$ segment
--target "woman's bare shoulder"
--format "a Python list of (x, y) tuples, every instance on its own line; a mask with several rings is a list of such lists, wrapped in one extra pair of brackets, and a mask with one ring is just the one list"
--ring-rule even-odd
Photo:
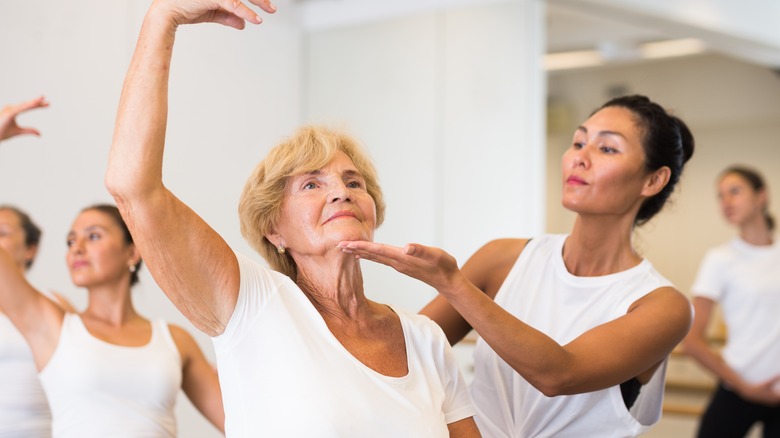
[(476, 251), (463, 267), (463, 271), (469, 280), (491, 297), (496, 293), (530, 239), (508, 238), (503, 238), (490, 241)]

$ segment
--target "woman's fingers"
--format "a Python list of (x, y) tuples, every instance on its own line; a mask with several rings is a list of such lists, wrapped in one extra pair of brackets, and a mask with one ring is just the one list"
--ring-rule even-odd
[[(176, 25), (211, 22), (239, 29), (244, 29), (246, 21), (256, 24), (262, 23), (262, 18), (242, 0), (158, 0), (156, 6), (170, 16)], [(258, 6), (267, 13), (274, 13), (277, 8), (268, 0), (249, 0), (253, 4)]]

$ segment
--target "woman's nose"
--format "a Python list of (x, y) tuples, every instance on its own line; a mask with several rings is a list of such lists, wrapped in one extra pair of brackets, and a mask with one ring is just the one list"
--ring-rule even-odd
[(345, 201), (351, 201), (351, 196), (350, 189), (344, 184), (339, 184), (335, 186), (330, 195), (330, 202)]

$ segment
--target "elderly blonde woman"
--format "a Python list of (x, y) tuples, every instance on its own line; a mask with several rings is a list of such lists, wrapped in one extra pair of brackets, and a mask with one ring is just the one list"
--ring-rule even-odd
[[(336, 248), (341, 240), (372, 239), (375, 228), (383, 221), (384, 205), (372, 165), (349, 137), (322, 129), (306, 128), (272, 151), (248, 180), (239, 206), (243, 234), (271, 265), (272, 271), (244, 256), (236, 255), (222, 238), (162, 184), (161, 176), (167, 109), (167, 85), (175, 30), (182, 24), (211, 21), (242, 29), (246, 20), (258, 24), (259, 17), (241, 2), (155, 0), (147, 12), (122, 95), (106, 180), (157, 283), (185, 316), (198, 328), (214, 338), (226, 416), (227, 436), (312, 437), (479, 437), (473, 418), (473, 409), (457, 365), (441, 330), (430, 320), (366, 299), (359, 261)], [(267, 12), (274, 12), (269, 2), (251, 0)]]

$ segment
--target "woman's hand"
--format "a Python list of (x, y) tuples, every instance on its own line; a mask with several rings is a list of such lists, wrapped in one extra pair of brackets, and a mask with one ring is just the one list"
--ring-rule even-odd
[(346, 253), (353, 254), (360, 258), (390, 266), (399, 272), (422, 281), (438, 290), (441, 294), (446, 294), (459, 279), (463, 278), (454, 257), (441, 249), (417, 244), (409, 244), (402, 248), (378, 243), (363, 241), (341, 242), (338, 246)]
[(760, 404), (770, 406), (776, 406), (780, 405), (780, 376), (777, 376), (767, 381), (755, 384), (744, 383), (735, 388), (737, 393), (743, 398), (749, 401)]
[(37, 98), (24, 102), (18, 104), (8, 105), (0, 109), (0, 141), (16, 136), (26, 134), (39, 136), (40, 132), (37, 129), (29, 127), (22, 127), (17, 124), (16, 117), (20, 114), (33, 109), (48, 107), (50, 103), (42, 96)]
[[(262, 23), (262, 18), (240, 0), (156, 0), (151, 9), (162, 13), (171, 18), (176, 26), (184, 24), (193, 24), (207, 22), (217, 23), (238, 29), (243, 29), (246, 21), (256, 24)], [(277, 8), (268, 0), (248, 0), (253, 4), (258, 6), (267, 13), (274, 13)]]

